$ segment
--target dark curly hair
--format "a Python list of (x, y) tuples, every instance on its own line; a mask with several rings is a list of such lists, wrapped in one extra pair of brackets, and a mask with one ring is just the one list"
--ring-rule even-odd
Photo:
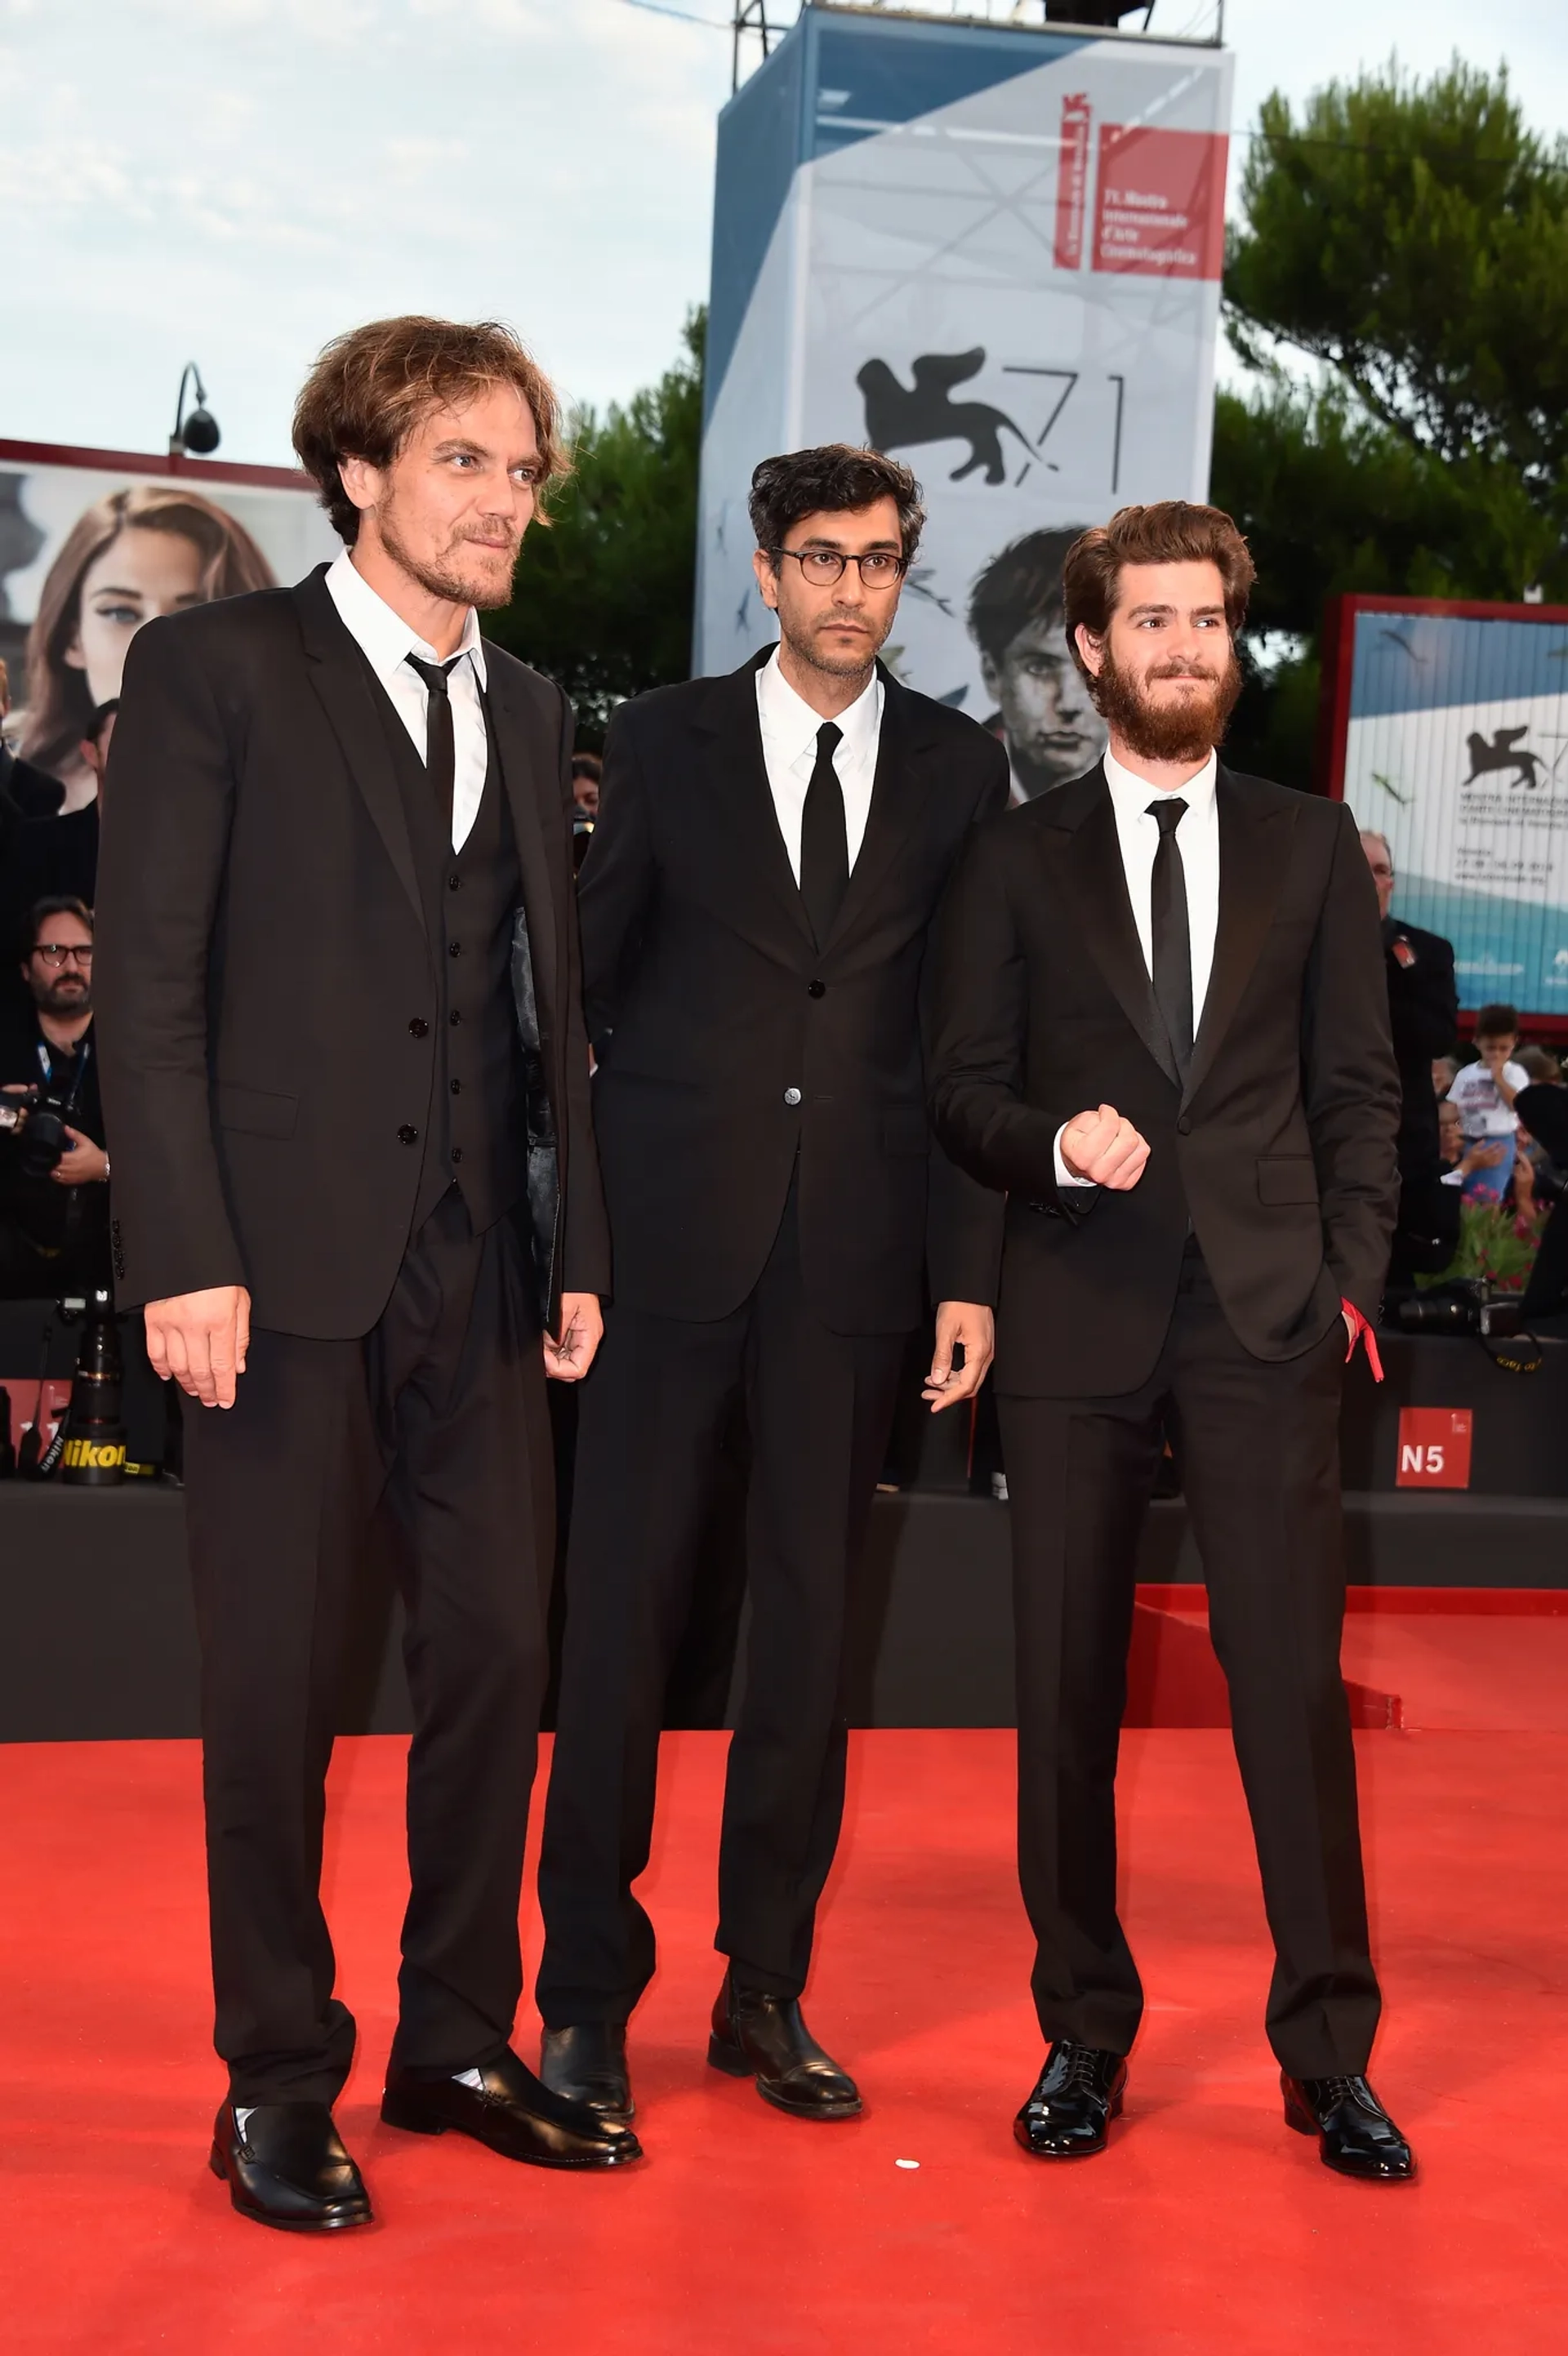
[(974, 584), (968, 610), (968, 627), (982, 654), (999, 666), (1018, 633), (1032, 623), (1064, 619), (1062, 575), (1065, 561), (1081, 535), (1078, 527), (1038, 530), (1017, 539), (992, 558)]
[(497, 384), (510, 384), (520, 393), (533, 417), (541, 463), (539, 487), (569, 470), (557, 392), (510, 328), (499, 323), (461, 324), (414, 315), (371, 323), (336, 338), (322, 350), (295, 403), (292, 434), (294, 446), (340, 538), (352, 546), (359, 529), (359, 512), (343, 489), (339, 468), (343, 458), (357, 457), (381, 468), (390, 465), (423, 418), (437, 406), (459, 404)]
[(777, 455), (761, 461), (752, 476), (749, 512), (758, 548), (767, 553), (784, 546), (789, 530), (804, 517), (815, 513), (862, 510), (886, 497), (897, 505), (903, 557), (909, 561), (915, 555), (925, 519), (920, 486), (908, 468), (875, 450), (836, 444)]

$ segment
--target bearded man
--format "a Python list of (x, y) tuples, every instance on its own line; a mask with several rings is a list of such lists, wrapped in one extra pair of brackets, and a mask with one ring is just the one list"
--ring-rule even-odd
[(1120, 2108), (1143, 1991), (1117, 1913), (1114, 1782), (1141, 1526), (1167, 1432), (1175, 1443), (1204, 1572), (1276, 1954), (1266, 2028), (1282, 2071), (1287, 2124), (1316, 2137), (1324, 2163), (1353, 2177), (1408, 2179), (1412, 2156), (1364, 2076), (1380, 2002), (1369, 1949), (1351, 1735), (1338, 1659), (1344, 1594), (1337, 1439), (1342, 1365), (1378, 1307), (1397, 1201), (1398, 1074), (1391, 1052), (1376, 894), (1348, 809), (1226, 770), (1215, 755), (1240, 686), (1234, 648), (1254, 570), (1231, 519), (1210, 508), (1167, 501), (1127, 509), (1077, 541), (1064, 569), (1071, 648), (1110, 734), (1097, 767), (979, 832), (950, 892), (940, 926), (932, 1073), (935, 1129), (958, 1165), (1008, 1195), (994, 1363), (1013, 1520), (1018, 1659), (1021, 1882), (1037, 1944), (1033, 1992), (1049, 2054), (1015, 2131), (1031, 2155), (1057, 2159), (1098, 2153)]
[(244, 2216), (294, 2231), (336, 2231), (370, 2222), (370, 2198), (331, 2118), (355, 2046), (320, 1899), (325, 1789), (360, 1530), (382, 1498), (403, 1530), (405, 1653), (416, 1725), (408, 1766), (409, 1896), (383, 2119), (404, 2130), (466, 2132), (511, 2159), (584, 2169), (636, 2158), (633, 2138), (546, 2090), (509, 2048), (520, 1988), (519, 1897), (545, 1660), (542, 1583), (553, 1558), (552, 1453), (542, 1383), (582, 1376), (596, 1348), (609, 1251), (591, 1128), (570, 838), (572, 713), (558, 688), (480, 637), (477, 608), (503, 606), (540, 489), (563, 463), (555, 393), (509, 330), (406, 316), (357, 329), (325, 350), (296, 404), (294, 443), (346, 548), (297, 586), (222, 600), (147, 625), (129, 653), (99, 881), (102, 1089), (115, 1165), (114, 1266), (122, 1301), (144, 1303), (150, 1358), (186, 1390), (188, 1521), (202, 1655), (202, 1721), (217, 2047), (230, 2072), (210, 2158)]

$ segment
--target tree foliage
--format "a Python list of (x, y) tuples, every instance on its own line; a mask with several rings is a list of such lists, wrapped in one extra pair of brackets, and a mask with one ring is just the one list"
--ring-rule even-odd
[[(1316, 92), (1297, 117), (1279, 94), (1265, 102), (1240, 182), (1240, 220), (1231, 237), (1224, 285), (1230, 340), (1258, 380), (1248, 398), (1222, 391), (1217, 402), (1212, 495), (1248, 532), (1260, 573), (1242, 657), (1249, 683), (1230, 734), (1237, 762), (1302, 785), (1309, 783), (1317, 677), (1316, 638), (1326, 599), (1339, 592), (1514, 599), (1537, 584), (1552, 597), (1568, 593), (1568, 149), (1530, 134), (1502, 73), (1491, 78), (1458, 63), (1420, 86), (1395, 69)], [(1275, 357), (1283, 344), (1318, 363), (1312, 382), (1291, 378)], [(1294, 641), (1272, 666), (1260, 658), (1269, 633)]]
[(1225, 279), (1229, 327), (1239, 351), (1256, 361), (1260, 331), (1326, 363), (1394, 438), (1458, 466), (1478, 458), (1512, 468), (1539, 506), (1559, 514), (1568, 453), (1568, 142), (1546, 143), (1528, 130), (1503, 71), (1493, 77), (1455, 61), (1423, 86), (1392, 67), (1348, 86), (1334, 82), (1307, 100), (1300, 122), (1280, 93), (1265, 102), (1240, 181), (1242, 225), (1231, 242)]
[(685, 323), (682, 355), (655, 385), (637, 392), (627, 405), (581, 412), (573, 441), (574, 472), (548, 497), (549, 528), (530, 530), (510, 606), (488, 618), (487, 630), (497, 641), (559, 681), (577, 708), (580, 743), (597, 744), (614, 704), (645, 689), (690, 676), (693, 609), (704, 315), (698, 310)]

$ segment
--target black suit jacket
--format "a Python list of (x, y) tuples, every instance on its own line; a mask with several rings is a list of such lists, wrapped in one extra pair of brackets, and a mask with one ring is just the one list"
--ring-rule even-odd
[[(231, 1283), (248, 1284), (258, 1324), (306, 1336), (347, 1337), (367, 1333), (384, 1307), (408, 1242), (422, 1157), (399, 1133), (424, 1131), (435, 1068), (434, 962), (409, 830), (371, 674), (337, 614), (320, 569), (298, 586), (224, 600), (147, 625), (131, 647), (110, 766), (101, 861), (95, 992), (123, 1302)], [(550, 1291), (608, 1290), (607, 1241), (591, 1131), (570, 839), (571, 710), (556, 687), (488, 644), (489, 702), (520, 856), (542, 1054), (561, 1166)]]
[(805, 1282), (816, 1311), (835, 1332), (897, 1332), (918, 1322), (926, 1258), (934, 1298), (992, 1301), (1001, 1233), (996, 1205), (930, 1148), (919, 1018), (929, 923), (970, 830), (1006, 803), (1004, 752), (969, 720), (908, 690), (888, 676), (867, 830), (831, 938), (818, 949), (779, 828), (764, 765), (754, 680), (767, 651), (735, 673), (655, 691), (620, 708), (607, 734), (599, 818), (580, 879), (585, 999), (599, 1064), (594, 1103), (613, 1241), (617, 1301), (699, 1322), (729, 1314), (755, 1287), (776, 1236), (798, 1153), (800, 1248)]
[[(995, 1367), (999, 1388), (1038, 1397), (1122, 1393), (1151, 1375), (1170, 1321), (1189, 1216), (1233, 1332), (1261, 1359), (1285, 1360), (1320, 1343), (1346, 1297), (1370, 1319), (1377, 1313), (1396, 1203), (1395, 1136), (1399, 1108), (1374, 886), (1348, 809), (1219, 768), (1217, 788), (1220, 868), (1219, 919), (1211, 974), (1185, 1087), (1161, 1027), (1133, 922), (1109, 790), (1100, 767), (984, 829), (956, 880), (940, 925), (933, 1054), (933, 1120), (950, 1154), (977, 1178), (1009, 1191)], [(1053, 1143), (1062, 1122), (1106, 1100), (1151, 1141), (1140, 1183), (1127, 1194), (1057, 1188)]]
[(1431, 1077), (1434, 1060), (1453, 1051), (1459, 1033), (1454, 946), (1444, 937), (1391, 916), (1381, 925), (1392, 1042), (1402, 1089), (1397, 1158), (1402, 1184), (1412, 1187), (1428, 1186), (1441, 1177), (1443, 1168), (1436, 1097)]

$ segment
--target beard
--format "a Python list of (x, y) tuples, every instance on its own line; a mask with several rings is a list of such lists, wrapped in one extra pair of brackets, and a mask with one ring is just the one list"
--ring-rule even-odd
[[(420, 557), (406, 545), (399, 528), (395, 507), (390, 502), (379, 512), (378, 524), (382, 544), (394, 562), (429, 594), (459, 605), (470, 605), (479, 610), (495, 610), (509, 605), (521, 543), (521, 534), (514, 540), (509, 554), (491, 549), (484, 550), (460, 534), (436, 557)], [(465, 564), (464, 550), (471, 552)]]
[(34, 1001), (40, 1012), (66, 1019), (89, 1012), (91, 1008), (91, 987), (73, 973), (63, 973), (57, 978), (41, 984), (35, 980), (32, 990)]
[[(1102, 669), (1092, 683), (1094, 702), (1109, 726), (1138, 758), (1163, 763), (1200, 762), (1221, 743), (1244, 682), (1233, 648), (1222, 672), (1189, 664), (1162, 664), (1141, 677), (1117, 667), (1107, 640)], [(1151, 681), (1179, 677), (1203, 682), (1203, 688), (1170, 704), (1156, 701), (1146, 692)]]
[(814, 617), (809, 627), (791, 626), (779, 610), (780, 636), (800, 665), (835, 680), (852, 680), (867, 676), (890, 631), (895, 615), (887, 614), (879, 630), (877, 623), (858, 613), (853, 619), (865, 633), (854, 651), (839, 652), (824, 644), (826, 627), (832, 626), (832, 615)]

